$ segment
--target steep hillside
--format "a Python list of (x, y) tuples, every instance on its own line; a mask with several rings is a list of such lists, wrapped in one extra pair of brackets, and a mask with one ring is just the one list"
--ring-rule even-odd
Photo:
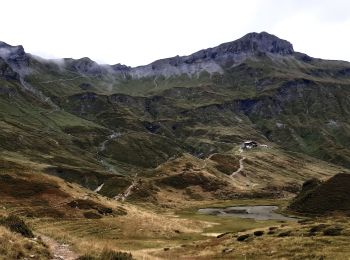
[(342, 173), (343, 174), (338, 174), (323, 183), (316, 180), (311, 180), (304, 183), (302, 191), (298, 195), (292, 202), (289, 208), (294, 211), (301, 213), (318, 214), (325, 214), (340, 212), (348, 214), (350, 213), (350, 188), (349, 190), (350, 182), (350, 175)]
[[(209, 192), (211, 196), (252, 191), (257, 194), (296, 192), (303, 181), (311, 177), (325, 178), (350, 167), (350, 123), (350, 64), (346, 62), (316, 59), (294, 51), (292, 44), (275, 36), (263, 32), (248, 34), (240, 39), (182, 57), (176, 57), (160, 60), (150, 64), (133, 68), (122, 65), (100, 65), (88, 58), (55, 60), (45, 60), (26, 53), (22, 47), (0, 43), (0, 139), (1, 157), (6, 169), (10, 169), (15, 161), (22, 160), (37, 164), (48, 173), (80, 184), (93, 190), (105, 183), (99, 192), (114, 197), (130, 186), (139, 177), (150, 193), (164, 185), (174, 188), (174, 182), (187, 182), (189, 177), (180, 171), (175, 173), (167, 167), (174, 159), (193, 164), (188, 169), (194, 177), (185, 187), (200, 186), (207, 193), (207, 188), (194, 179), (210, 178), (210, 183), (221, 183), (215, 190)], [(240, 153), (239, 147), (244, 140), (253, 140), (268, 147)], [(242, 158), (243, 170), (231, 177), (240, 167), (239, 162)]]

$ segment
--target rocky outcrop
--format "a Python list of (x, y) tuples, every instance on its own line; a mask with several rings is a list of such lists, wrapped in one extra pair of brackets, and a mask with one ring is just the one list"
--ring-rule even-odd
[(250, 33), (235, 41), (222, 44), (216, 47), (199, 51), (188, 56), (178, 56), (171, 58), (159, 60), (145, 66), (139, 66), (130, 70), (130, 74), (135, 78), (162, 76), (168, 77), (172, 76), (185, 74), (190, 75), (197, 74), (203, 71), (210, 73), (223, 73), (225, 67), (231, 66), (239, 64), (246, 59), (255, 55), (269, 54), (274, 55), (290, 55), (294, 53), (292, 44), (273, 35), (263, 32), (261, 33)]
[(4, 60), (10, 65), (11, 65), (13, 69), (18, 70), (28, 67), (29, 63), (29, 55), (26, 54), (24, 50), (23, 46), (19, 45), (20, 46), (12, 46), (7, 44), (3, 42), (0, 42), (0, 57)]
[(87, 57), (83, 57), (85, 58), (77, 59), (78, 60), (70, 59), (65, 59), (65, 62), (68, 69), (75, 71), (82, 74), (89, 75), (98, 75), (102, 73), (104, 71), (103, 70), (102, 66), (97, 63), (89, 58)]
[(7, 64), (3, 58), (0, 58), (0, 78), (3, 78), (7, 80), (19, 80), (19, 74), (16, 72)]
[[(147, 65), (132, 68), (121, 64), (111, 65), (101, 65), (86, 57), (79, 59), (64, 59), (64, 67), (69, 70), (77, 72), (84, 75), (95, 76), (99, 76), (113, 74), (124, 79), (132, 78), (157, 77), (159, 76), (168, 77), (183, 75), (194, 76), (198, 75), (202, 72), (215, 73), (224, 73), (225, 68), (238, 65), (247, 59), (257, 55), (290, 55), (294, 53), (292, 44), (266, 32), (260, 33), (250, 33), (235, 41), (222, 44), (216, 47), (205, 49), (187, 56), (178, 56), (159, 60)], [(23, 46), (11, 46), (5, 43), (0, 42), (0, 56), (16, 69), (27, 67), (29, 64), (29, 57), (24, 51)]]
[(92, 75), (96, 76), (111, 73), (124, 79), (132, 78), (136, 79), (148, 77), (169, 77), (182, 75), (197, 76), (202, 72), (206, 72), (211, 74), (216, 73), (224, 73), (225, 68), (238, 65), (247, 59), (256, 55), (290, 55), (294, 53), (292, 44), (266, 32), (260, 33), (250, 33), (238, 40), (222, 44), (216, 47), (205, 49), (187, 56), (179, 56), (158, 60), (150, 64), (136, 67), (133, 68), (122, 64), (108, 65), (100, 65), (88, 58), (82, 58), (77, 60), (71, 59), (65, 59), (65, 65), (67, 69), (72, 70), (84, 75)]
[(340, 173), (331, 178), (325, 182), (321, 182), (316, 180), (310, 180), (304, 183), (303, 188), (299, 195), (293, 200), (289, 207), (291, 210), (302, 213), (315, 214), (327, 214), (335, 212), (339, 212), (350, 213), (350, 174)]

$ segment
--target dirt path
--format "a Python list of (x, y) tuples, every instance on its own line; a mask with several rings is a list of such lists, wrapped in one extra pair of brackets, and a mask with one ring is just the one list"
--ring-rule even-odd
[(76, 77), (67, 79), (63, 79), (53, 80), (49, 81), (39, 82), (39, 84), (47, 84), (51, 83), (60, 82), (72, 81), (79, 78), (88, 78), (83, 76), (78, 76)]
[(60, 243), (53, 239), (44, 235), (40, 235), (40, 236), (45, 244), (48, 245), (49, 248), (53, 256), (54, 257), (50, 260), (74, 260), (78, 258), (78, 254), (77, 254), (71, 250), (68, 244), (64, 244)]
[(217, 154), (220, 154), (218, 153), (214, 153), (212, 154), (206, 158), (204, 159), (204, 163), (202, 167), (201, 166), (201, 170), (205, 169), (207, 166), (208, 160), (211, 160), (211, 157)]
[(230, 177), (234, 177), (235, 175), (239, 173), (243, 170), (244, 170), (244, 165), (243, 163), (246, 158), (247, 157), (243, 157), (243, 158), (239, 160), (240, 167), (239, 168), (239, 169), (234, 172), (230, 175)]

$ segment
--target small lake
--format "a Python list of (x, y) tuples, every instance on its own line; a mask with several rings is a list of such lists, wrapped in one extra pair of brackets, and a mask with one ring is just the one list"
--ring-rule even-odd
[(297, 219), (280, 214), (275, 212), (278, 208), (277, 206), (233, 206), (235, 207), (217, 208), (207, 208), (199, 209), (198, 212), (199, 214), (203, 214), (226, 217), (230, 217), (247, 218), (258, 220), (277, 220), (292, 221), (296, 221)]

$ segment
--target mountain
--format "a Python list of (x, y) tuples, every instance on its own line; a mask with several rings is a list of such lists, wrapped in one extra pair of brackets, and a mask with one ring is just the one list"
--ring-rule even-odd
[[(240, 39), (182, 57), (175, 57), (159, 60), (147, 65), (135, 67), (119, 64), (111, 65), (99, 64), (89, 58), (47, 60), (25, 52), (23, 47), (0, 43), (0, 226), (6, 259), (22, 257), (37, 259), (66, 258), (92, 259), (131, 258), (127, 253), (105, 249), (129, 251), (137, 259), (197, 257), (199, 249), (203, 258), (239, 258), (244, 255), (254, 259), (285, 258), (342, 258), (349, 253), (347, 239), (350, 228), (344, 216), (281, 222), (276, 220), (261, 221), (196, 214), (198, 208), (243, 205), (273, 205), (284, 207), (293, 195), (298, 194), (288, 209), (303, 213), (322, 214), (341, 209), (348, 211), (347, 189), (350, 163), (350, 62), (322, 60), (294, 51), (292, 44), (266, 32), (248, 34)], [(36, 237), (21, 237), (22, 233), (31, 229)], [(208, 239), (204, 236), (221, 233), (218, 237)]]
[[(129, 187), (138, 186), (129, 198), (133, 200), (144, 200), (161, 203), (165, 190), (172, 190), (178, 200), (184, 189), (188, 198), (228, 198), (240, 196), (282, 196), (286, 193), (296, 193), (302, 182), (311, 177), (326, 178), (350, 167), (350, 63), (342, 61), (332, 61), (319, 59), (294, 51), (292, 44), (266, 32), (248, 34), (238, 40), (200, 51), (187, 56), (163, 59), (144, 66), (130, 67), (123, 65), (101, 65), (88, 58), (77, 59), (46, 60), (24, 52), (23, 46), (12, 46), (0, 42), (0, 151), (3, 170), (18, 169), (44, 172), (84, 186), (93, 190), (104, 184), (99, 192), (110, 197), (115, 197)], [(253, 140), (262, 146), (242, 153), (239, 147), (245, 140)]]
[(163, 76), (168, 77), (185, 74), (190, 75), (197, 74), (205, 71), (209, 73), (224, 73), (224, 68), (236, 65), (247, 59), (252, 57), (257, 54), (264, 53), (279, 55), (288, 55), (293, 54), (293, 46), (289, 43), (265, 32), (259, 33), (254, 33), (249, 34), (236, 41), (222, 44), (216, 47), (199, 51), (188, 56), (180, 57), (179, 56), (171, 58), (156, 61), (148, 65), (129, 69), (129, 73), (133, 78), (137, 78), (157, 76)]

